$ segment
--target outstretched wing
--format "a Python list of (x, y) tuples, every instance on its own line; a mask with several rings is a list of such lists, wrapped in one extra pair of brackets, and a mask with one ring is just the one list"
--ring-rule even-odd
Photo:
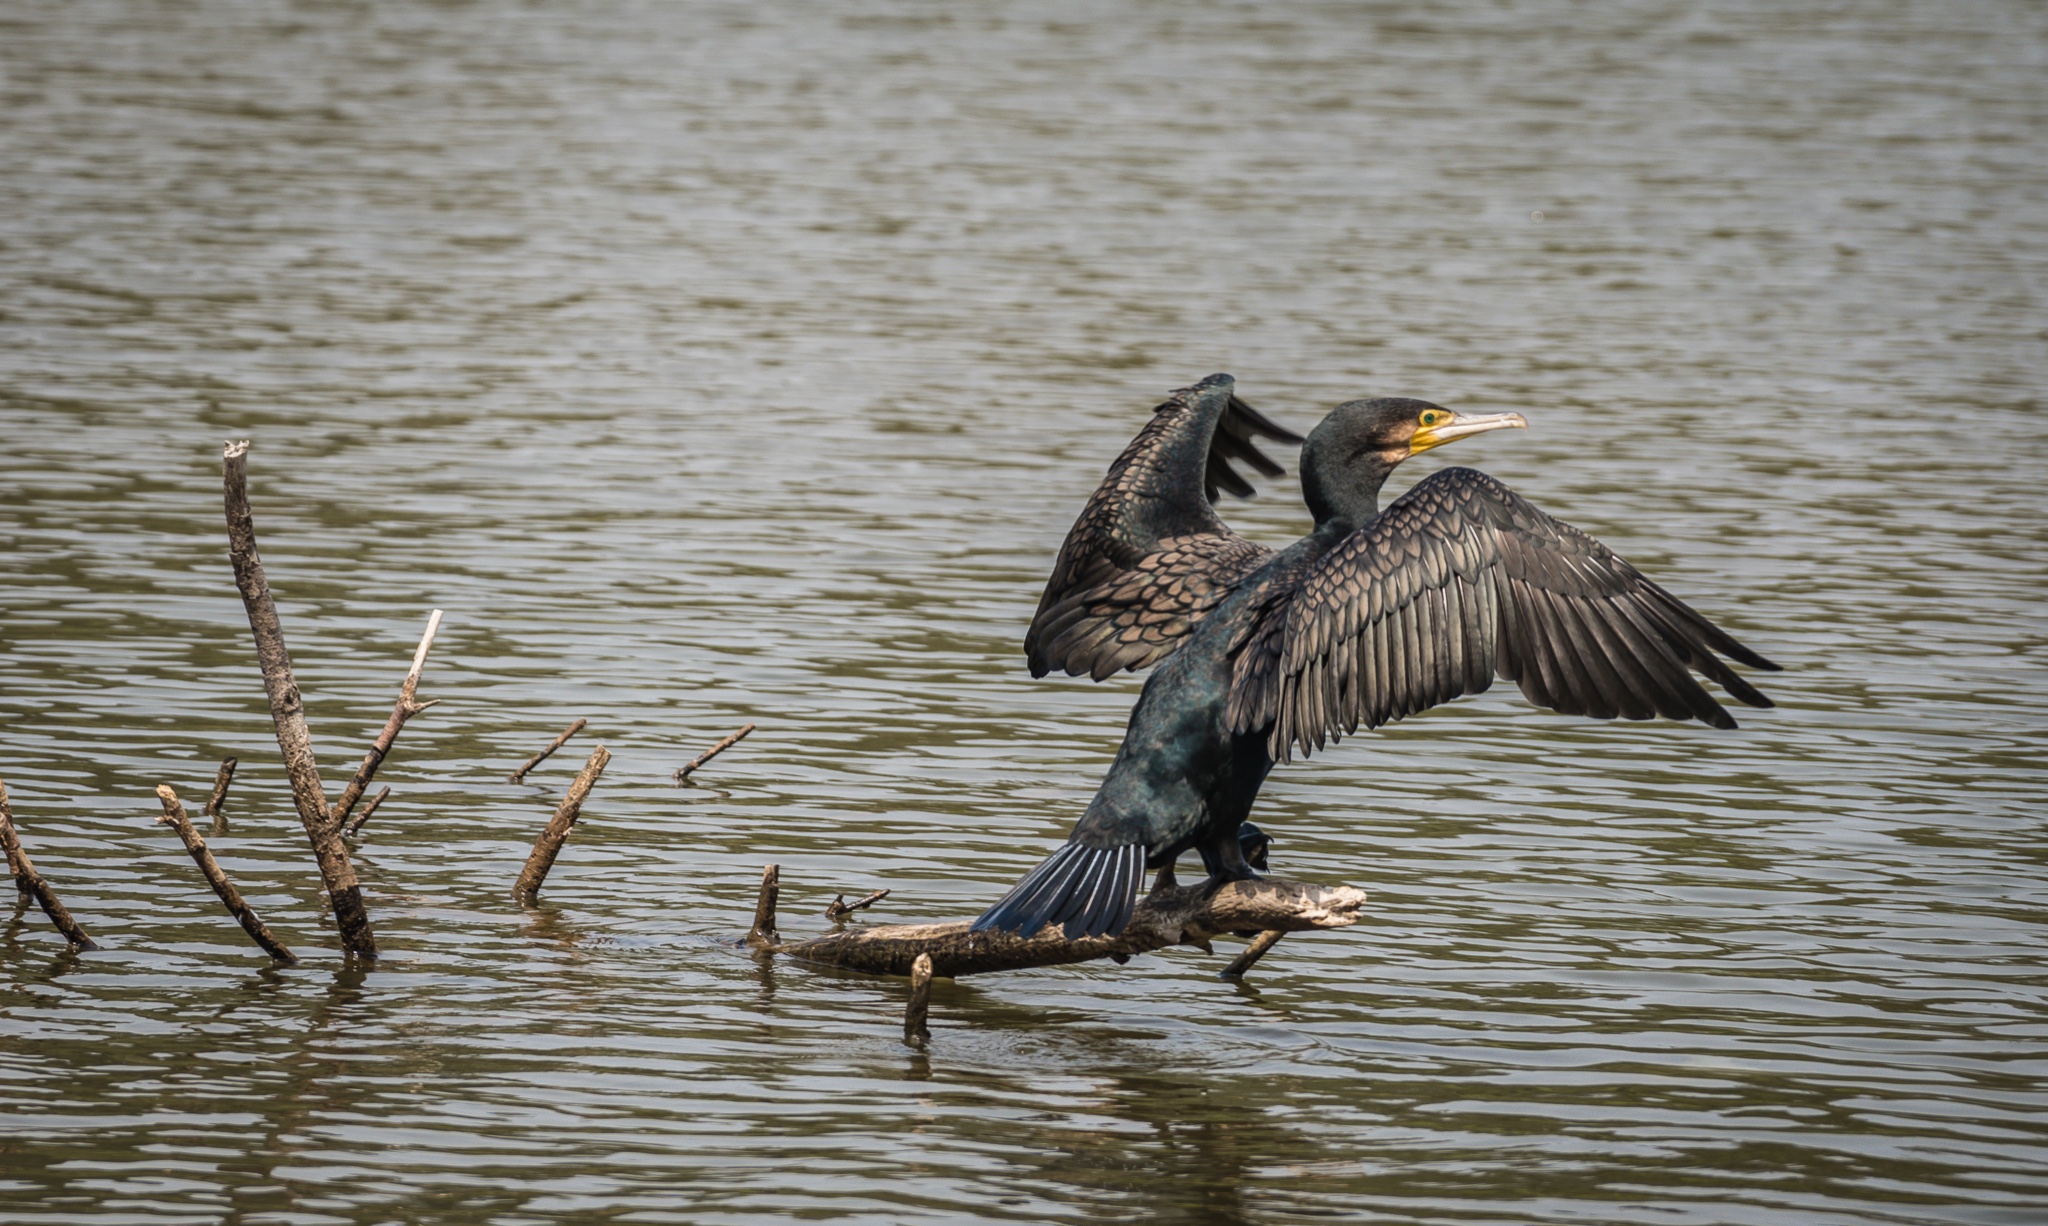
[(1774, 672), (1777, 666), (1738, 642), (1588, 535), (1552, 518), (1493, 478), (1471, 469), (1450, 468), (1431, 475), (1315, 563), (1291, 591), (1277, 594), (1238, 645), (1229, 720), (1239, 733), (1271, 725), (1270, 750), (1283, 762), (1298, 748), (1305, 755), (1364, 726), (1377, 726), (1489, 687), (1495, 674), (1515, 682), (1532, 702), (1558, 711), (1603, 719), (1696, 718), (1716, 727), (1733, 728), (1736, 722), (1691, 674), (1697, 671), (1751, 707), (1774, 705), (1718, 657)]
[(1247, 498), (1254, 489), (1231, 465), (1237, 460), (1270, 477), (1284, 470), (1256, 448), (1255, 435), (1299, 445), (1303, 439), (1267, 419), (1235, 396), (1232, 377), (1220, 374), (1174, 393), (1113, 463), (1066, 538), (1024, 643), (1034, 677), (1056, 669), (1101, 680), (1121, 670), (1145, 667), (1166, 654), (1241, 579), (1271, 555), (1270, 550), (1233, 533), (1215, 512), (1213, 501), (1219, 488)]

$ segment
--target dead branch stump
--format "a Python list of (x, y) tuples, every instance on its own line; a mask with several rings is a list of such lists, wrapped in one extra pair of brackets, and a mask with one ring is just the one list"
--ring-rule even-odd
[(254, 638), (280, 750), (285, 763), (296, 808), (319, 867), (345, 951), (371, 959), (378, 954), (358, 879), (335, 821), (327, 805), (304, 714), (303, 699), (296, 684), (278, 616), (258, 552), (247, 492), (246, 463), (248, 441), (226, 443), (223, 453), (223, 487), (232, 565)]
[(743, 943), (757, 950), (773, 951), (779, 944), (776, 915), (779, 898), (779, 865), (770, 864), (764, 867), (753, 924)]
[(612, 756), (603, 746), (595, 748), (546, 827), (539, 836), (514, 886), (513, 897), (523, 904), (532, 905), (537, 899), (537, 894), (570, 833), (591, 790)]
[(219, 817), (238, 764), (238, 758), (229, 755), (221, 763), (210, 795), (203, 809), (203, 814), (208, 817)]
[(928, 1018), (933, 976), (933, 963), (929, 954), (919, 954), (911, 966), (911, 993), (907, 1003), (904, 1024), (904, 1042), (911, 1047), (922, 1049), (928, 1045), (930, 1038)]

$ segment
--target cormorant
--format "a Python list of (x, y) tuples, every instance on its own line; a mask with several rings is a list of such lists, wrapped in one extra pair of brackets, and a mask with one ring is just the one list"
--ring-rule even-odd
[(1336, 406), (1301, 447), (1301, 487), (1316, 524), (1310, 535), (1277, 552), (1235, 535), (1213, 509), (1215, 490), (1251, 493), (1231, 459), (1273, 476), (1282, 470), (1253, 446), (1253, 436), (1302, 442), (1237, 399), (1232, 378), (1219, 374), (1173, 394), (1113, 464), (1066, 539), (1025, 642), (1034, 676), (1058, 669), (1099, 679), (1165, 659), (1144, 687), (1110, 771), (1065, 845), (1027, 875), (973, 925), (1030, 936), (1046, 923), (1061, 923), (1068, 938), (1120, 933), (1130, 917), (1144, 868), (1166, 866), (1190, 847), (1199, 852), (1214, 884), (1255, 877), (1237, 835), (1270, 768), (1343, 737), (1488, 688), (1496, 675), (1514, 681), (1534, 704), (1602, 719), (1697, 719), (1721, 729), (1736, 722), (1687, 670), (1697, 671), (1749, 706), (1774, 705), (1717, 656), (1774, 672), (1778, 667), (1728, 635), (1585, 533), (1554, 519), (1483, 472), (1457, 466), (1431, 474), (1381, 512), (1377, 495), (1392, 470), (1407, 458), (1463, 437), (1527, 424), (1520, 414), (1462, 415), (1418, 399), (1364, 399)]

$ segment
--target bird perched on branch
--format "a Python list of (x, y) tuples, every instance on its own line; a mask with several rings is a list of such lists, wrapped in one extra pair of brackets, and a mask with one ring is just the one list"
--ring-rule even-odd
[[(1510, 679), (1537, 706), (1602, 719), (1696, 719), (1721, 729), (1737, 725), (1693, 672), (1751, 707), (1774, 705), (1720, 658), (1771, 671), (1777, 669), (1583, 532), (1552, 518), (1489, 475), (1450, 467), (1423, 479), (1381, 511), (1379, 490), (1405, 459), (1465, 437), (1528, 424), (1520, 414), (1465, 415), (1415, 399), (1361, 399), (1337, 406), (1303, 441), (1238, 400), (1231, 377), (1219, 374), (1173, 394), (1112, 465), (1065, 540), (1024, 644), (1032, 672), (1105, 677), (1163, 661), (1145, 685), (1109, 774), (1066, 843), (977, 920), (974, 928), (1031, 934), (1053, 922), (1070, 938), (1121, 932), (1133, 909), (1142, 872), (1197, 850), (1214, 884), (1253, 877), (1237, 834), (1272, 765), (1317, 751), (1362, 727), (1376, 727)], [(1283, 471), (1255, 446), (1255, 437), (1301, 443), (1301, 486), (1315, 529), (1279, 552), (1237, 536), (1216, 514), (1215, 492), (1252, 493), (1233, 460), (1270, 476)]]

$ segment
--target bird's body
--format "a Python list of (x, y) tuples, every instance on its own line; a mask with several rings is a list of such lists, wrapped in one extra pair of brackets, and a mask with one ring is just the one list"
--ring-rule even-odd
[(1334, 409), (1303, 446), (1302, 481), (1315, 530), (1278, 553), (1235, 536), (1213, 511), (1213, 491), (1251, 492), (1226, 461), (1239, 459), (1270, 475), (1280, 471), (1251, 445), (1250, 435), (1294, 439), (1235, 398), (1228, 375), (1175, 394), (1113, 465), (1065, 542), (1025, 645), (1034, 673), (1108, 674), (1165, 660), (1144, 687), (1108, 776), (1066, 843), (976, 921), (976, 928), (1030, 933), (1059, 922), (1069, 937), (1119, 932), (1130, 917), (1142, 871), (1196, 849), (1215, 883), (1252, 876), (1237, 835), (1272, 765), (1347, 735), (1489, 687), (1496, 674), (1517, 681), (1531, 701), (1568, 713), (1644, 719), (1659, 715), (1733, 728), (1735, 722), (1687, 671), (1697, 670), (1749, 705), (1771, 705), (1714, 654), (1774, 668), (1583, 533), (1552, 519), (1487, 475), (1458, 467), (1432, 474), (1380, 513), (1377, 495), (1388, 473), (1407, 456), (1476, 432), (1525, 424), (1517, 414), (1467, 418), (1418, 400), (1353, 401)]

